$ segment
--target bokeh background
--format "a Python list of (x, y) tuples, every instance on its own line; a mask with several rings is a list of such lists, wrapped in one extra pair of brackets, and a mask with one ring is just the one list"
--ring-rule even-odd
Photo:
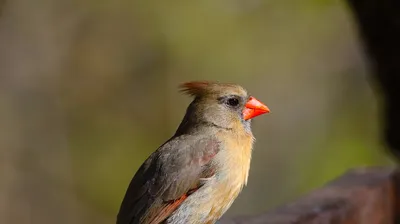
[(113, 223), (124, 193), (134, 173), (146, 157), (173, 134), (183, 116), (190, 99), (178, 93), (177, 84), (192, 80), (210, 80), (242, 84), (251, 93), (270, 107), (271, 113), (253, 120), (253, 133), (257, 137), (248, 185), (225, 216), (256, 214), (294, 199), (318, 187), (352, 167), (391, 164), (380, 140), (381, 130), (380, 102), (352, 15), (345, 2), (338, 0), (208, 0), (201, 1), (68, 0), (1, 0), (0, 8), (0, 223)]

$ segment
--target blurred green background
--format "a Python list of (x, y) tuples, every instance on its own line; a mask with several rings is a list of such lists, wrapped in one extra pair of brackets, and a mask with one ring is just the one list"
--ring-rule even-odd
[(253, 131), (256, 138), (249, 183), (225, 216), (256, 214), (294, 199), (318, 187), (352, 167), (391, 164), (380, 141), (380, 103), (374, 84), (368, 76), (370, 72), (352, 16), (344, 0), (206, 0), (202, 1), (66, 0), (5, 0), (0, 3), (0, 223), (113, 223), (124, 193), (134, 173), (149, 154), (173, 134), (183, 116), (190, 99), (178, 93), (177, 84), (192, 80), (210, 80), (242, 84), (253, 95), (269, 106), (271, 113), (253, 120)]

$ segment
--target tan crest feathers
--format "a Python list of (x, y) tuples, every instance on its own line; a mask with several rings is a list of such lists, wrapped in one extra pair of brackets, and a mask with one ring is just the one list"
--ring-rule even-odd
[(181, 92), (188, 94), (192, 96), (199, 96), (205, 93), (205, 92), (211, 83), (206, 81), (191, 81), (193, 82), (188, 82), (184, 83), (179, 86)]

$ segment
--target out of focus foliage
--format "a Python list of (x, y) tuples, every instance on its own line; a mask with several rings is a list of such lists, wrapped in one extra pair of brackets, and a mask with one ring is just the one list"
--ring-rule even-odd
[[(88, 1), (42, 0), (38, 1), (14, 0), (3, 3), (0, 21), (0, 114), (3, 126), (1, 135), (2, 161), (6, 166), (0, 177), (7, 183), (0, 191), (5, 203), (12, 201), (12, 196), (24, 192), (25, 197), (3, 212), (9, 216), (8, 223), (15, 218), (9, 210), (15, 209), (26, 200), (30, 206), (47, 207), (73, 199), (68, 208), (60, 208), (57, 212), (75, 211), (63, 219), (64, 223), (93, 223), (110, 222), (115, 216), (130, 179), (147, 156), (172, 135), (182, 118), (190, 99), (179, 94), (176, 88), (179, 83), (190, 80), (213, 80), (241, 84), (271, 108), (271, 114), (254, 120), (253, 129), (257, 141), (255, 146), (249, 184), (226, 215), (253, 214), (293, 199), (337, 176), (350, 167), (390, 163), (383, 154), (379, 140), (379, 109), (378, 98), (372, 90), (365, 59), (354, 26), (352, 18), (344, 2), (335, 0), (318, 1), (314, 0), (245, 0), (169, 1), (94, 0)], [(34, 211), (36, 223), (53, 223), (51, 218), (40, 219)], [(40, 200), (49, 192), (42, 190), (44, 185), (55, 192), (46, 200)], [(20, 189), (19, 183), (29, 187)]]

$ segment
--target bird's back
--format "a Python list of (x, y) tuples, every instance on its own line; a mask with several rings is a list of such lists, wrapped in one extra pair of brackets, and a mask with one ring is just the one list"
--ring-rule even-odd
[(170, 216), (180, 205), (180, 204), (201, 186), (202, 182), (202, 178), (207, 178), (213, 174), (215, 170), (210, 166), (211, 159), (219, 152), (218, 142), (214, 136), (204, 135), (180, 135), (171, 139), (164, 144), (149, 157), (139, 169), (133, 178), (128, 188), (120, 209), (117, 219), (117, 224), (155, 223), (159, 223)]

